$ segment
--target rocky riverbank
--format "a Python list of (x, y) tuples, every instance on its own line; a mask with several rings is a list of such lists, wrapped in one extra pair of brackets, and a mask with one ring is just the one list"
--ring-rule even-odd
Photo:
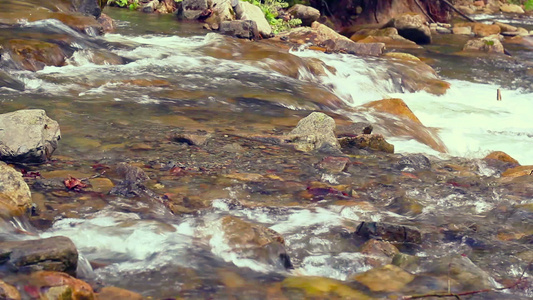
[[(76, 78), (43, 72), (41, 84), (54, 84), (74, 97), (67, 102), (45, 94), (42, 102), (15, 102), (3, 97), (0, 118), (0, 161), (0, 192), (0, 295), (8, 299), (171, 299), (239, 297), (257, 299), (378, 299), (440, 294), (479, 293), (480, 299), (521, 299), (532, 296), (531, 285), (523, 279), (532, 272), (533, 166), (522, 164), (499, 150), (479, 159), (396, 153), (388, 137), (409, 137), (442, 154), (448, 151), (435, 128), (427, 128), (401, 99), (381, 99), (352, 108), (322, 86), (306, 84), (293, 89), (285, 82), (301, 78), (302, 69), (311, 74), (336, 73), (335, 69), (320, 61), (293, 56), (284, 49), (305, 45), (317, 51), (347, 53), (379, 60), (391, 65), (386, 71), (401, 90), (445, 94), (449, 86), (430, 65), (413, 55), (389, 50), (398, 48), (418, 51), (443, 35), (477, 35), (480, 51), (501, 52), (498, 33), (505, 33), (504, 44), (514, 35), (528, 41), (526, 31), (500, 23), (487, 25), (477, 23), (429, 24), (423, 15), (400, 14), (381, 29), (362, 29), (342, 35), (315, 20), (321, 17), (304, 17), (299, 8), (288, 12), (310, 25), (260, 42), (236, 41), (205, 46), (213, 57), (258, 65), (253, 76), (264, 70), (284, 76), (269, 93), (253, 91), (226, 98), (225, 82), (214, 90), (191, 91), (168, 78), (153, 78), (149, 68), (141, 69), (142, 78), (121, 78), (112, 67), (113, 80), (82, 75)], [(51, 4), (41, 17), (28, 17), (31, 22), (49, 22), (40, 36), (18, 22), (1, 24), (11, 35), (0, 35), (2, 61), (0, 83), (11, 93), (34, 83), (20, 75), (22, 70), (39, 71), (48, 67), (67, 68), (82, 62), (81, 52), (98, 49), (87, 56), (90, 66), (123, 65), (147, 53), (124, 42), (104, 42), (86, 37), (104, 29), (94, 18), (101, 17), (98, 6)], [(97, 91), (117, 86), (113, 101), (92, 107), (83, 97), (95, 93), (93, 101), (104, 101)], [(119, 90), (140, 91), (141, 108), (119, 98)], [(198, 17), (223, 4), (188, 10), (184, 0), (182, 15)], [(271, 36), (251, 23), (250, 37)], [(173, 7), (166, 1), (151, 1), (151, 7)], [(192, 72), (190, 86), (203, 84)], [(210, 30), (227, 26), (217, 21), (209, 24)], [(247, 25), (247, 13), (233, 11)], [(490, 4), (475, 2), (475, 8), (489, 9)], [(168, 53), (155, 60), (166, 66)], [(24, 1), (10, 1), (8, 5), (20, 8)], [(466, 42), (465, 53), (476, 47)], [(48, 109), (28, 109), (24, 106), (42, 106)], [(114, 49), (124, 49), (121, 56)]]

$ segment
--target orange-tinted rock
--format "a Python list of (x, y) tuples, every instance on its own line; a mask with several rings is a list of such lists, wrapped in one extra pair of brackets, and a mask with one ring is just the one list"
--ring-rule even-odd
[(508, 169), (504, 172), (502, 174), (503, 177), (510, 177), (529, 176), (533, 176), (533, 175), (530, 174), (533, 172), (533, 165), (529, 165), (525, 166), (520, 166)]
[(14, 39), (9, 41), (5, 47), (10, 53), (14, 61), (22, 68), (32, 71), (42, 70), (46, 66), (63, 66), (65, 63), (65, 58), (67, 54), (56, 44), (34, 40)]
[(472, 25), (472, 30), (477, 36), (484, 37), (500, 33), (500, 27), (497, 25), (491, 25), (479, 23), (474, 23), (473, 27)]
[(382, 112), (388, 113), (397, 116), (407, 118), (417, 123), (421, 124), (420, 120), (419, 120), (405, 103), (403, 100), (396, 98), (386, 99), (374, 101), (364, 104), (363, 107), (371, 108), (377, 111)]
[(26, 212), (32, 203), (31, 194), (28, 186), (22, 177), (21, 173), (5, 163), (0, 161), (0, 217), (4, 217), (9, 218), (13, 216), (18, 216)]
[(357, 281), (367, 286), (371, 290), (377, 292), (390, 292), (399, 291), (407, 284), (413, 280), (415, 276), (394, 265), (387, 265), (380, 268), (376, 268), (368, 271), (364, 273), (353, 276), (352, 279)]
[(139, 294), (128, 290), (115, 287), (105, 287), (101, 289), (100, 293), (97, 294), (97, 299), (100, 300), (141, 300), (143, 299), (142, 295)]
[(519, 166), (520, 165), (518, 161), (510, 156), (506, 153), (501, 151), (493, 151), (484, 158), (484, 160), (491, 160), (489, 159), (497, 160), (502, 162), (515, 164)]
[[(40, 271), (31, 274), (31, 283), (33, 286), (44, 287), (55, 287), (68, 286), (71, 291), (71, 300), (94, 300), (95, 296), (94, 292), (91, 286), (87, 283), (83, 281), (70, 276), (66, 273), (47, 271)], [(40, 299), (48, 299), (43, 297)]]
[(1, 280), (0, 281), (0, 299), (19, 300), (21, 299), (20, 293), (18, 291), (15, 287), (8, 284)]

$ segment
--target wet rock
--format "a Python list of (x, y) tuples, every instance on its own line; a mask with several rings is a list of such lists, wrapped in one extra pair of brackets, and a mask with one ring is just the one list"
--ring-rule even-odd
[(282, 281), (283, 288), (291, 290), (295, 290), (302, 294), (296, 294), (292, 299), (312, 299), (316, 298), (321, 299), (349, 299), (368, 300), (373, 299), (362, 292), (352, 288), (341, 281), (329, 278), (310, 276), (308, 277), (302, 276), (296, 277), (289, 277)]
[(0, 243), (0, 257), (2, 257), (1, 263), (8, 267), (11, 271), (16, 272), (24, 270), (29, 270), (34, 271), (41, 270), (65, 272), (75, 275), (78, 258), (78, 253), (76, 248), (72, 241), (66, 237), (52, 237), (44, 239), (21, 241), (4, 242)]
[(253, 259), (279, 267), (287, 269), (293, 267), (284, 245), (284, 238), (276, 232), (270, 229), (260, 225), (247, 222), (234, 216), (226, 216), (221, 221), (222, 230), (225, 238), (232, 252), (236, 252), (239, 257)]
[(289, 14), (295, 18), (301, 19), (302, 21), (302, 25), (305, 26), (311, 26), (312, 23), (316, 21), (320, 18), (320, 11), (313, 7), (300, 4), (296, 4), (290, 8), (287, 12)]
[(393, 258), (392, 260), (392, 264), (397, 266), (403, 269), (407, 269), (407, 267), (413, 265), (417, 265), (418, 261), (419, 261), (419, 257), (403, 253), (397, 253)]
[(135, 182), (141, 182), (145, 181), (149, 179), (148, 175), (140, 168), (126, 163), (118, 163), (115, 169), (115, 172), (120, 176), (124, 178), (125, 180)]
[(412, 172), (422, 170), (427, 170), (431, 169), (431, 162), (427, 157), (422, 154), (409, 154), (407, 155), (402, 155), (401, 159), (395, 164), (395, 167), (402, 171)]
[(410, 226), (393, 224), (381, 222), (362, 222), (354, 233), (358, 235), (368, 239), (373, 238), (378, 238), (383, 240), (392, 242), (409, 243), (420, 244), (422, 240), (421, 233), (417, 228)]
[(453, 34), (462, 35), (471, 35), (473, 34), (472, 29), (470, 26), (461, 26), (459, 27), (453, 27), (452, 32)]
[(421, 214), (424, 207), (419, 201), (413, 198), (408, 197), (404, 196), (394, 198), (391, 202), (387, 207), (387, 209), (395, 213), (402, 215), (411, 215), (409, 216)]
[(487, 166), (495, 169), (501, 172), (505, 172), (508, 169), (516, 167), (521, 165), (516, 160), (504, 152), (500, 151), (493, 151), (485, 157), (484, 156), (483, 160), (487, 165)]
[(21, 39), (11, 39), (5, 47), (5, 49), (9, 54), (17, 68), (33, 71), (37, 71), (41, 70), (46, 66), (64, 66), (66, 62), (66, 58), (72, 53), (68, 53), (57, 44), (37, 40)]
[(350, 54), (359, 55), (363, 55), (378, 56), (382, 54), (385, 48), (385, 43), (376, 42), (370, 43), (371, 42), (360, 43), (356, 43), (350, 40), (339, 39), (334, 42), (325, 42), (324, 44), (328, 50), (335, 52), (345, 52)]
[(234, 21), (225, 21), (220, 24), (220, 33), (245, 39), (257, 39), (260, 37), (256, 22), (251, 20), (238, 20)]
[(392, 257), (399, 253), (399, 250), (395, 246), (388, 242), (374, 239), (370, 239), (362, 245), (359, 252), (368, 256), (365, 260), (366, 263), (372, 266), (377, 267), (382, 266), (386, 264), (390, 264), (392, 261)]
[(338, 140), (343, 151), (347, 151), (350, 152), (350, 149), (367, 149), (375, 151), (379, 151), (389, 153), (394, 153), (394, 145), (390, 144), (386, 141), (382, 135), (378, 134), (361, 134), (354, 137), (343, 137)]
[(97, 295), (97, 299), (102, 300), (141, 300), (145, 298), (141, 295), (137, 293), (124, 289), (116, 287), (103, 287)]
[(479, 52), (498, 53), (504, 53), (504, 48), (498, 37), (494, 36), (488, 36), (488, 37), (473, 39), (468, 41), (463, 48), (463, 51), (475, 51)]
[(103, 33), (107, 33), (112, 32), (116, 29), (116, 24), (114, 20), (106, 14), (103, 14), (103, 12), (97, 20), (98, 22), (102, 27)]
[(60, 136), (60, 131), (58, 123), (47, 116), (44, 110), (36, 109), (26, 109), (4, 114), (0, 114), (0, 160), (12, 162), (31, 163), (42, 163), (49, 159), (57, 147)]
[(72, 5), (75, 11), (81, 13), (85, 15), (91, 15), (97, 18), (99, 17), (101, 13), (101, 9), (99, 6), (97, 1), (93, 0), (71, 0)]
[(386, 265), (380, 268), (375, 268), (361, 274), (357, 274), (351, 277), (351, 279), (359, 282), (365, 285), (371, 290), (375, 292), (396, 292), (402, 290), (402, 288), (413, 280), (415, 276), (394, 265)]
[[(0, 88), (4, 87), (20, 91), (24, 91), (25, 87), (24, 83), (14, 78), (10, 75), (2, 70), (0, 70)], [(1, 46), (0, 49), (1, 51)]]
[(343, 172), (346, 168), (347, 165), (350, 161), (350, 159), (346, 157), (336, 157), (328, 156), (330, 157), (326, 157), (320, 161), (317, 165), (317, 167), (331, 173), (338, 173)]
[(506, 153), (502, 151), (493, 151), (483, 158), (483, 160), (487, 161), (492, 160), (497, 160), (502, 162), (511, 164), (516, 166), (520, 165), (518, 161)]
[(500, 6), (500, 10), (503, 12), (508, 13), (512, 13), (521, 14), (525, 13), (521, 6), (514, 4), (503, 4)]
[(533, 165), (528, 165), (524, 166), (519, 166), (508, 169), (504, 172), (502, 174), (503, 177), (512, 177), (529, 176), (533, 176)]
[(21, 215), (28, 211), (32, 203), (30, 189), (23, 179), (21, 173), (4, 163), (0, 161), (0, 217), (8, 218)]
[(31, 273), (31, 285), (26, 286), (29, 288), (33, 287), (40, 293), (39, 298), (43, 300), (56, 300), (64, 298), (58, 298), (59, 295), (69, 295), (71, 296), (63, 299), (79, 300), (93, 300), (97, 298), (91, 286), (87, 283), (61, 272), (45, 271)]
[(388, 113), (400, 117), (404, 117), (413, 121), (417, 123), (421, 124), (420, 120), (416, 116), (405, 103), (403, 100), (396, 98), (386, 99), (374, 101), (364, 104), (363, 107), (369, 108), (376, 111), (381, 112)]
[(294, 144), (296, 149), (302, 151), (307, 152), (320, 149), (326, 147), (330, 147), (333, 149), (340, 149), (340, 146), (337, 140), (334, 132), (336, 125), (334, 119), (324, 113), (314, 112), (309, 115), (298, 122), (297, 126), (287, 135), (287, 140)]
[(476, 36), (483, 37), (487, 37), (493, 35), (499, 34), (500, 32), (500, 27), (497, 25), (493, 25), (478, 23), (473, 23), (471, 26), (473, 31)]
[(382, 55), (385, 57), (389, 57), (397, 60), (408, 61), (421, 62), (421, 60), (417, 57), (411, 54), (399, 52), (389, 52)]
[(410, 13), (406, 13), (397, 17), (391, 21), (392, 26), (397, 29), (399, 34), (405, 38), (415, 42), (418, 44), (427, 44), (431, 43), (431, 33), (430, 29), (426, 24), (426, 19), (423, 15), (419, 14)]
[(518, 28), (509, 24), (504, 23), (500, 22), (494, 22), (494, 25), (496, 25), (500, 27), (501, 32), (514, 32), (518, 30)]
[(13, 286), (8, 284), (1, 280), (0, 281), (0, 299), (13, 300), (20, 300), (21, 296), (18, 290)]
[(248, 2), (240, 1), (238, 5), (234, 8), (235, 10), (236, 18), (243, 21), (247, 20), (255, 22), (257, 26), (257, 29), (262, 38), (268, 38), (272, 36), (272, 29), (270, 25), (266, 19), (263, 11), (259, 7), (252, 4)]
[(203, 12), (209, 8), (207, 0), (183, 0), (182, 3), (182, 7), (183, 11), (182, 13), (184, 18), (187, 19), (191, 20), (198, 19)]
[(433, 261), (427, 262), (422, 268), (426, 270), (429, 274), (444, 276), (448, 276), (457, 282), (462, 290), (475, 290), (479, 289), (492, 288), (491, 279), (488, 273), (477, 266), (467, 257), (462, 255), (460, 256), (450, 256), (438, 258)]

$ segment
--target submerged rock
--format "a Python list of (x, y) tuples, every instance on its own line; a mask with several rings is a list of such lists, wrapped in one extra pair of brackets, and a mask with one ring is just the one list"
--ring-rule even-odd
[(81, 280), (75, 278), (65, 273), (49, 271), (39, 271), (31, 274), (31, 285), (28, 285), (27, 288), (35, 288), (35, 290), (39, 291), (39, 298), (43, 300), (56, 300), (60, 299), (83, 300), (93, 300), (97, 298), (91, 286), (87, 283)]
[(29, 209), (32, 203), (30, 189), (22, 177), (22, 174), (13, 168), (0, 161), (0, 217), (7, 218), (14, 216), (22, 215), (24, 213)]
[(78, 253), (76, 247), (69, 238), (60, 236), (43, 239), (22, 241), (0, 242), (0, 255), (3, 259), (0, 263), (5, 265), (10, 271), (17, 272), (25, 270), (36, 271), (41, 270), (65, 272), (74, 275), (76, 271), (78, 258)]
[(289, 256), (286, 251), (283, 237), (276, 232), (270, 229), (260, 225), (247, 222), (234, 216), (226, 216), (221, 220), (222, 230), (227, 241), (228, 245), (232, 252), (236, 252), (239, 257), (244, 258), (249, 258), (278, 267), (288, 269), (293, 267)]
[(302, 151), (307, 152), (315, 150), (325, 149), (329, 148), (330, 149), (336, 150), (340, 149), (340, 145), (336, 138), (335, 132), (334, 132), (336, 125), (333, 118), (323, 113), (317, 112), (313, 112), (308, 116), (299, 121), (297, 126), (288, 134), (287, 139), (294, 144), (296, 149)]
[(18, 290), (13, 286), (8, 284), (1, 280), (0, 281), (0, 299), (15, 300), (20, 300), (21, 296)]
[(29, 163), (42, 163), (49, 159), (57, 147), (60, 136), (60, 131), (58, 123), (47, 116), (44, 110), (36, 109), (27, 109), (4, 114), (0, 114), (0, 160), (12, 162)]
[[(25, 84), (22, 82), (14, 78), (10, 75), (2, 70), (0, 70), (0, 88), (3, 87), (9, 88), (17, 90), (22, 91), (25, 89)], [(1, 47), (0, 45), (0, 49), (1, 51)]]
[(361, 274), (356, 274), (350, 278), (361, 283), (368, 287), (371, 290), (375, 292), (393, 292), (402, 290), (402, 288), (412, 281), (414, 280), (415, 276), (394, 265), (386, 265), (379, 268), (375, 268)]
[(409, 154), (407, 155), (403, 155), (401, 159), (397, 162), (395, 166), (400, 170), (409, 172), (421, 170), (427, 170), (431, 169), (431, 162), (427, 157), (422, 154)]
[(350, 152), (350, 149), (367, 149), (375, 151), (379, 151), (389, 153), (394, 153), (394, 145), (388, 143), (382, 135), (378, 134), (361, 134), (354, 137), (344, 137), (339, 139), (342, 150)]
[(422, 241), (421, 233), (417, 228), (410, 226), (393, 224), (381, 222), (362, 222), (354, 233), (367, 239), (374, 238), (379, 238), (388, 241), (392, 242), (411, 243), (420, 244)]

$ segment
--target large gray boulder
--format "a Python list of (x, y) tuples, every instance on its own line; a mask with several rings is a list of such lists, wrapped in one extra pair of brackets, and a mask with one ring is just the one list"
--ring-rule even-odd
[(259, 39), (259, 34), (256, 22), (251, 20), (237, 20), (233, 21), (223, 21), (220, 25), (219, 29), (221, 33), (245, 39)]
[(0, 161), (0, 218), (9, 219), (9, 218), (23, 214), (29, 209), (32, 203), (31, 195), (29, 187), (23, 179), (21, 173), (5, 163)]
[(295, 18), (301, 19), (302, 21), (302, 25), (305, 26), (311, 26), (312, 23), (320, 18), (320, 11), (313, 7), (300, 4), (297, 4), (293, 6), (286, 12)]
[(47, 116), (44, 110), (36, 109), (27, 109), (4, 114), (0, 114), (0, 160), (10, 162), (33, 163), (41, 163), (47, 161), (58, 146), (58, 142), (60, 138), (60, 131), (58, 123)]
[(0, 257), (2, 257), (0, 264), (6, 266), (10, 271), (15, 272), (26, 270), (29, 271), (37, 271), (42, 270), (64, 272), (74, 275), (77, 267), (78, 255), (77, 249), (73, 243), (69, 238), (60, 236), (43, 239), (22, 241), (0, 242)]
[(272, 29), (270, 25), (266, 19), (263, 12), (259, 7), (247, 2), (240, 1), (238, 5), (234, 7), (237, 20), (252, 20), (257, 24), (257, 28), (260, 34), (264, 38), (268, 38), (272, 36)]
[(393, 27), (397, 29), (399, 34), (405, 38), (415, 42), (418, 44), (427, 44), (431, 43), (431, 30), (427, 24), (425, 16), (418, 14), (410, 13), (406, 13), (397, 17), (391, 21)]
[(182, 4), (183, 12), (183, 17), (186, 19), (197, 19), (205, 10), (209, 8), (209, 5), (208, 0), (183, 0)]
[(318, 112), (313, 112), (308, 116), (299, 121), (296, 127), (289, 133), (288, 138), (294, 144), (296, 149), (302, 151), (307, 152), (315, 150), (340, 151), (340, 145), (337, 139), (334, 131), (336, 126), (334, 119), (324, 113)]

